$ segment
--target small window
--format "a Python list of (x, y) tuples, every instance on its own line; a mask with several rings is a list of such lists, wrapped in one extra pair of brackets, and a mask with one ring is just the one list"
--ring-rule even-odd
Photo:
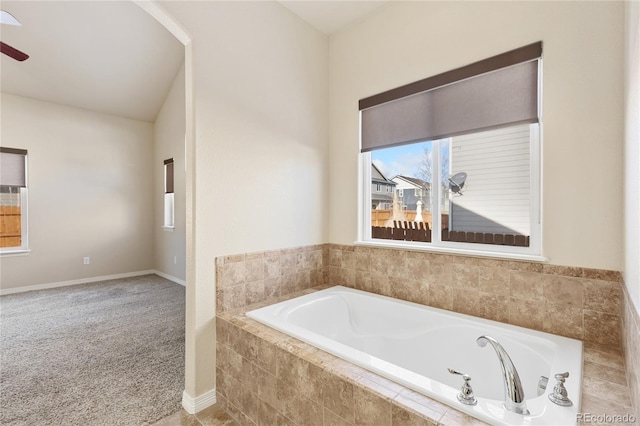
[(378, 183), (376, 185), (376, 190), (377, 192), (381, 192), (381, 185), (382, 184)]
[(172, 158), (164, 161), (164, 228), (174, 228), (174, 163)]
[(0, 252), (10, 252), (28, 250), (27, 193), (27, 150), (0, 147)]

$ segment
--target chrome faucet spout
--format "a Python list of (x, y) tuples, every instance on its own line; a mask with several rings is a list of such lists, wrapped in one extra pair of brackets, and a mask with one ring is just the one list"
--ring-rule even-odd
[(476, 342), (481, 347), (485, 347), (489, 342), (497, 354), (502, 369), (505, 397), (504, 405), (506, 409), (519, 414), (528, 415), (529, 412), (526, 406), (523, 387), (519, 376), (515, 366), (503, 346), (496, 340), (489, 336), (484, 335), (477, 338)]

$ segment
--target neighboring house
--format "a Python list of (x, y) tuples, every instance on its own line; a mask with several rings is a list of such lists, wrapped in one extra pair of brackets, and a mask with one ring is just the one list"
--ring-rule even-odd
[(371, 177), (372, 180), (371, 195), (372, 210), (391, 210), (393, 207), (393, 195), (396, 184), (384, 176), (374, 164), (372, 164)]
[(398, 195), (398, 199), (405, 210), (415, 211), (417, 207), (417, 201), (420, 200), (423, 202), (423, 211), (430, 211), (429, 192), (429, 183), (423, 180), (412, 177), (397, 175), (391, 179), (396, 185), (396, 191)]
[(530, 161), (528, 124), (515, 127), (510, 127), (462, 136), (453, 137), (451, 144), (451, 174), (465, 171), (468, 175), (461, 197), (453, 194), (451, 201), (450, 229), (464, 231), (530, 235), (530, 207), (529, 202), (530, 180), (529, 165)]

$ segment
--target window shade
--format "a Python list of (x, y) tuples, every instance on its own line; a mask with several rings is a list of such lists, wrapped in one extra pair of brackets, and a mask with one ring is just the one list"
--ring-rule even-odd
[(25, 163), (27, 151), (18, 149), (0, 147), (0, 185), (5, 186), (22, 187), (26, 187), (26, 170)]
[(398, 88), (360, 101), (362, 152), (426, 140), (434, 140), (457, 135), (522, 123), (538, 122), (538, 60), (541, 55), (542, 44), (539, 42), (510, 52)]
[(169, 159), (164, 161), (165, 169), (165, 193), (174, 193), (174, 174), (173, 159)]

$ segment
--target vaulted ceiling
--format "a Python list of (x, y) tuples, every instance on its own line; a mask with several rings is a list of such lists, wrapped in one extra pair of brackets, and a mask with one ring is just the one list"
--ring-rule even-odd
[(1, 25), (0, 40), (29, 55), (27, 60), (19, 62), (0, 54), (1, 86), (2, 92), (145, 121), (154, 120), (184, 59), (184, 46), (152, 17), (133, 2), (127, 1), (3, 1), (0, 6), (21, 22), (21, 26)]
[[(5, 93), (146, 121), (153, 122), (184, 59), (184, 47), (164, 27), (132, 1), (43, 1), (1, 0), (0, 8), (12, 14), (23, 25), (19, 26), (4, 25), (0, 26), (0, 40), (31, 56), (25, 61), (19, 62), (5, 55), (0, 55), (0, 90)], [(381, 6), (385, 1), (282, 1), (280, 3), (324, 33), (330, 35)]]

